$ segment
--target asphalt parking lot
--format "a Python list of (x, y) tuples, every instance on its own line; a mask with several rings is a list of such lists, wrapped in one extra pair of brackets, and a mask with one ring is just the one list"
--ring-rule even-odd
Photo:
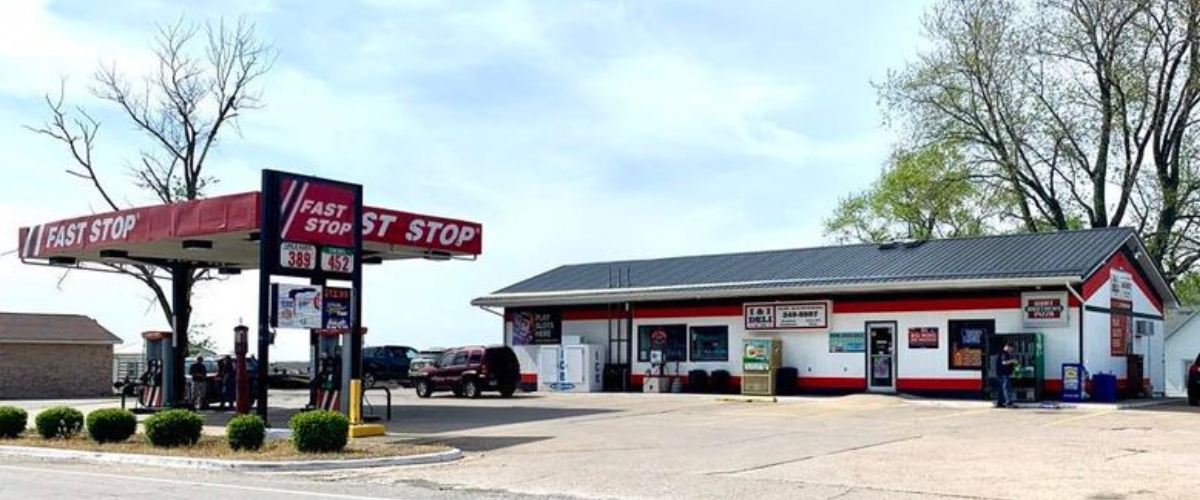
[(964, 402), (941, 405), (889, 396), (860, 395), (843, 397), (782, 399), (778, 403), (723, 400), (707, 395), (592, 394), (525, 394), (509, 400), (491, 396), (476, 400), (447, 397), (420, 400), (400, 390), (390, 430), (413, 438), (447, 442), (468, 452), (467, 459), (452, 465), (370, 470), (319, 475), (321, 479), (375, 482), (418, 482), (465, 488), (504, 489), (520, 493), (577, 495), (587, 497), (719, 499), (750, 497), (757, 499), (785, 498), (898, 499), (926, 498), (1111, 500), (1145, 498), (1196, 498), (1200, 487), (1200, 412), (1179, 402), (1139, 409), (1089, 408), (1061, 409), (993, 409), (984, 404)]
[[(389, 431), (407, 440), (443, 442), (464, 449), (467, 458), (451, 464), (286, 475), (292, 481), (346, 484), (345, 488), (417, 489), (430, 491), (489, 492), (586, 498), (757, 499), (1075, 499), (1100, 500), (1196, 498), (1200, 487), (1200, 411), (1177, 401), (1137, 410), (1107, 407), (994, 409), (981, 402), (940, 402), (888, 396), (860, 395), (832, 398), (789, 398), (774, 402), (756, 402), (705, 395), (649, 394), (520, 394), (511, 400), (489, 395), (476, 400), (442, 396), (419, 400), (410, 390), (396, 389)], [(272, 423), (281, 426), (290, 408), (302, 408), (307, 396), (297, 391), (272, 391)], [(378, 410), (383, 401), (379, 392), (370, 395)], [(222, 414), (210, 413), (209, 422), (218, 423)]]

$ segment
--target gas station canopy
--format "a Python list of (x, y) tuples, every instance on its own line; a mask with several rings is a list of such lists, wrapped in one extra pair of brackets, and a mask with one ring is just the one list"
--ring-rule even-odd
[[(70, 266), (86, 263), (148, 263), (189, 262), (231, 273), (258, 268), (258, 244), (260, 233), (260, 192), (248, 192), (173, 204), (141, 207), (51, 222), (19, 229), (20, 256), (23, 262)], [(377, 264), (387, 260), (422, 258), (436, 260), (473, 258), (482, 252), (482, 226), (478, 223), (374, 207), (363, 206), (363, 263)], [(312, 227), (310, 231), (348, 231), (352, 228), (331, 224), (325, 227)], [(318, 211), (323, 207), (307, 207)]]

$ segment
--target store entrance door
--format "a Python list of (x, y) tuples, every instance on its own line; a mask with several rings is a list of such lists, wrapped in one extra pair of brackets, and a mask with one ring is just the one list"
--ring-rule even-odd
[(896, 338), (896, 323), (867, 323), (866, 328), (868, 345), (867, 360), (868, 390), (872, 392), (895, 392), (896, 352), (895, 348)]

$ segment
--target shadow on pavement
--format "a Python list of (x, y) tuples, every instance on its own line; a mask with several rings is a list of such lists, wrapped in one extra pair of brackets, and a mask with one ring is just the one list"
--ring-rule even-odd
[(435, 438), (423, 438), (412, 441), (417, 444), (433, 443), (447, 445), (461, 450), (465, 452), (488, 452), (496, 450), (550, 439), (550, 436), (481, 436), (477, 437), (467, 436), (459, 437)]

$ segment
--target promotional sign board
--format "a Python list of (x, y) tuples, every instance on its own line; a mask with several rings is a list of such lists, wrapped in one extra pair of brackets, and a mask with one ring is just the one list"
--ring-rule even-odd
[(936, 327), (913, 327), (908, 329), (908, 340), (910, 349), (918, 349), (927, 348), (936, 349), (939, 345), (939, 329)]
[(746, 303), (743, 307), (745, 330), (823, 329), (828, 328), (828, 320), (829, 302), (779, 302), (777, 303)]
[(352, 298), (353, 294), (351, 288), (333, 287), (323, 287), (322, 297), (321, 329), (325, 331), (348, 331), (352, 322)]
[(315, 285), (300, 285), (276, 283), (271, 286), (272, 301), (271, 320), (271, 326), (283, 329), (310, 329), (322, 327), (323, 300), (322, 287)]
[(1027, 327), (1041, 327), (1064, 326), (1069, 325), (1069, 310), (1068, 293), (1064, 292), (1030, 292), (1021, 294), (1021, 304), (1022, 324)]
[(1113, 269), (1110, 274), (1110, 287), (1111, 292), (1110, 305), (1110, 356), (1125, 356), (1131, 353), (1132, 336), (1133, 284), (1132, 274), (1124, 271)]
[(521, 311), (513, 313), (512, 330), (512, 345), (538, 345), (561, 344), (562, 338), (561, 319), (558, 311)]
[[(340, 391), (342, 408), (349, 408), (351, 381), (362, 377), (361, 272), (363, 248), (364, 214), (361, 185), (271, 170), (263, 170), (259, 210), (260, 221), (259, 254), (259, 370), (258, 413), (260, 417), (267, 417), (267, 371), (272, 334), (269, 327), (346, 332), (342, 363), (345, 370)], [(314, 285), (271, 284), (272, 276), (308, 277)], [(327, 293), (323, 284), (331, 280), (351, 281), (351, 288), (330, 288)]]
[(858, 353), (865, 352), (865, 333), (860, 331), (858, 332), (829, 332), (829, 353)]
[(772, 343), (771, 339), (755, 338), (751, 339), (745, 339), (744, 343), (743, 362), (743, 371), (769, 371), (771, 368), (771, 359)]

